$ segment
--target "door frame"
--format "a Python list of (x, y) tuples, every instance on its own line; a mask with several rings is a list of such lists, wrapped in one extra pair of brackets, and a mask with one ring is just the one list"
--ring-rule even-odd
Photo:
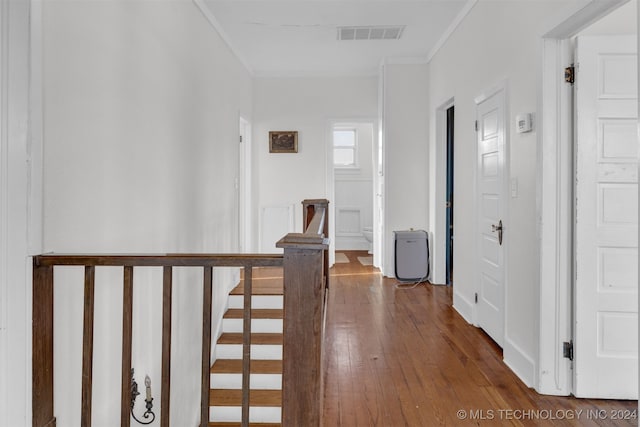
[(444, 232), (446, 224), (446, 210), (445, 206), (446, 200), (447, 164), (446, 166), (447, 113), (447, 109), (455, 105), (455, 99), (452, 97), (441, 103), (436, 110), (435, 178), (435, 183), (431, 190), (435, 197), (435, 201), (433, 205), (432, 217), (435, 218), (434, 225), (432, 229), (434, 242), (432, 250), (432, 278), (433, 284), (446, 284), (446, 233)]
[(250, 253), (253, 249), (251, 244), (252, 228), (251, 202), (252, 198), (252, 147), (251, 143), (252, 139), (251, 122), (241, 115), (239, 118), (239, 134), (242, 141), (239, 141), (238, 188), (238, 234), (239, 252)]
[[(506, 280), (508, 276), (509, 254), (509, 227), (510, 221), (507, 197), (509, 193), (510, 168), (509, 101), (508, 80), (504, 80), (485, 90), (474, 99), (476, 118), (478, 105), (500, 92), (503, 92), (503, 128), (504, 136), (503, 157), (504, 163), (502, 173), (502, 199), (500, 215), (505, 226), (506, 233), (502, 245), (503, 250), (502, 297), (503, 304), (502, 309), (503, 335), (503, 349), (507, 342), (506, 338), (508, 329), (506, 318), (506, 304), (508, 292)], [(475, 254), (473, 262), (474, 272), (474, 277), (478, 278), (480, 271), (480, 265), (479, 261), (480, 251), (479, 226), (478, 216), (476, 213), (473, 220)], [(478, 149), (477, 140), (478, 136), (476, 131), (474, 146), (474, 177), (473, 188), (477, 190), (478, 186)], [(479, 327), (478, 318), (478, 305), (473, 303), (473, 324)], [(474, 191), (474, 212), (479, 212), (480, 199), (477, 191)], [(475, 280), (475, 292), (479, 293), (479, 280)]]
[[(370, 124), (372, 127), (372, 148), (375, 157), (376, 149), (378, 145), (378, 120), (372, 117), (363, 117), (351, 118), (348, 117), (344, 118), (334, 118), (328, 119), (327, 123), (325, 139), (326, 151), (326, 187), (327, 199), (330, 201), (329, 206), (329, 237), (330, 241), (329, 252), (329, 268), (335, 263), (335, 222), (336, 216), (335, 205), (335, 178), (333, 164), (333, 130), (335, 126), (343, 123)], [(373, 168), (373, 182), (372, 189), (374, 197), (373, 203), (374, 214), (377, 210), (375, 194), (376, 190), (376, 166), (374, 163)], [(377, 218), (375, 214), (373, 216), (374, 239), (373, 243), (374, 255), (374, 261), (376, 260), (375, 254), (376, 244), (378, 244), (375, 231), (377, 226), (376, 222)], [(384, 223), (379, 225), (384, 228)], [(379, 267), (374, 263), (374, 267)], [(374, 162), (374, 158), (370, 161)]]
[(538, 154), (536, 175), (538, 231), (540, 237), (539, 258), (539, 321), (538, 325), (539, 349), (535, 388), (540, 393), (554, 395), (568, 395), (573, 392), (572, 363), (562, 355), (562, 343), (571, 341), (573, 316), (572, 305), (573, 258), (573, 190), (574, 172), (573, 168), (572, 99), (560, 71), (573, 62), (571, 37), (630, 0), (592, 0), (585, 5), (576, 6), (559, 22), (550, 25), (540, 36), (541, 56), (540, 85), (538, 107), (538, 127), (537, 140)]

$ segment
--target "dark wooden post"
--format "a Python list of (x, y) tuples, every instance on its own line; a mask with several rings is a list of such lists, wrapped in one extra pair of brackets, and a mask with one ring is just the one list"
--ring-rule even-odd
[(81, 427), (91, 427), (92, 419), (92, 387), (94, 336), (95, 280), (95, 266), (85, 266), (84, 302), (83, 325), (82, 371), (81, 413)]
[(162, 320), (162, 339), (161, 372), (161, 393), (160, 422), (161, 427), (170, 427), (170, 389), (171, 367), (171, 353), (172, 325), (171, 321), (172, 313), (172, 273), (173, 271), (171, 266), (164, 266), (163, 271), (163, 297)]
[(325, 288), (323, 278), (323, 252), (328, 248), (328, 240), (319, 235), (290, 233), (277, 243), (277, 247), (284, 248), (284, 323), (283, 346), (283, 405), (282, 426), (287, 427), (317, 427), (321, 425), (322, 399), (322, 342), (324, 299)]
[(130, 409), (131, 399), (131, 391), (132, 375), (131, 371), (132, 363), (132, 344), (133, 322), (133, 284), (134, 270), (132, 266), (125, 266), (123, 277), (123, 293), (122, 350), (121, 383), (121, 427), (130, 427), (131, 421)]
[(53, 266), (40, 266), (37, 256), (33, 259), (33, 287), (32, 356), (32, 427), (55, 427), (54, 406), (54, 387), (53, 354), (54, 343), (53, 330), (53, 312), (54, 308), (53, 293)]
[[(304, 227), (303, 232), (306, 232), (316, 212), (320, 211), (320, 208), (324, 208), (324, 223), (322, 232), (325, 238), (329, 238), (329, 201), (326, 199), (306, 199), (302, 201), (303, 207), (303, 221)], [(323, 262), (324, 268), (324, 275), (325, 287), (329, 288), (329, 261), (328, 246), (324, 253), (324, 258)]]
[(210, 397), (210, 377), (211, 355), (211, 345), (212, 339), (211, 330), (212, 306), (213, 268), (209, 266), (204, 267), (203, 282), (203, 307), (202, 330), (201, 380), (200, 426), (201, 427), (207, 427), (209, 423)]

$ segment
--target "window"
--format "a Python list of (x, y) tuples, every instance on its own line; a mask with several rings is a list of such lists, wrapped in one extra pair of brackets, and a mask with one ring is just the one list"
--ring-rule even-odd
[(333, 136), (333, 143), (334, 155), (333, 157), (334, 167), (345, 168), (354, 168), (357, 166), (356, 147), (356, 129), (334, 129)]

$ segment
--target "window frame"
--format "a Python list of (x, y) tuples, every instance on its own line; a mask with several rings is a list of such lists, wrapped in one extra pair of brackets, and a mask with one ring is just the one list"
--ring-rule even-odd
[[(332, 161), (334, 169), (347, 170), (354, 170), (359, 169), (358, 148), (358, 131), (356, 127), (350, 126), (337, 126), (333, 128), (332, 137), (332, 149), (333, 157)], [(342, 149), (352, 149), (353, 153), (353, 164), (336, 164), (335, 159), (335, 151), (337, 148)], [(349, 131), (353, 132), (353, 147), (345, 146), (335, 146), (335, 132), (344, 132)]]

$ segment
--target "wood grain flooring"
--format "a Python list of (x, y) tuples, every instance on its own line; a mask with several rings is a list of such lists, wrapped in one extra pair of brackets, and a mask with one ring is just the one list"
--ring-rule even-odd
[(374, 268), (360, 265), (357, 260), (364, 252), (345, 252), (351, 263), (334, 265), (329, 294), (324, 349), (324, 397), (323, 426), (363, 426), (575, 426), (637, 426), (637, 401), (592, 400), (540, 395), (523, 384), (503, 362), (501, 349), (482, 331), (467, 323), (452, 308), (452, 287), (421, 285), (414, 288), (395, 288), (395, 280), (383, 278)]

